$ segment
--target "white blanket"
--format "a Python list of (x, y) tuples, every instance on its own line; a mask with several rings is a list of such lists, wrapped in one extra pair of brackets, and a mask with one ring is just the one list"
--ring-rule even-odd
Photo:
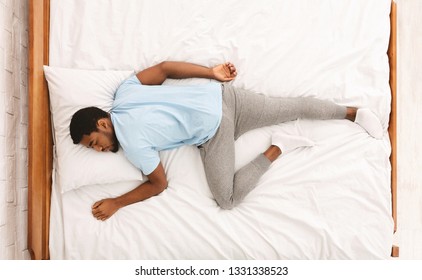
[[(274, 130), (307, 136), (316, 142), (316, 147), (295, 150), (275, 161), (256, 187), (237, 208), (229, 211), (221, 210), (214, 201), (208, 187), (197, 147), (188, 146), (160, 153), (169, 181), (169, 188), (158, 196), (122, 209), (106, 222), (95, 221), (90, 212), (91, 205), (99, 199), (120, 195), (137, 186), (138, 182), (123, 182), (115, 184), (85, 186), (62, 195), (53, 189), (50, 250), (52, 258), (87, 259), (353, 259), (388, 258), (392, 246), (393, 223), (391, 216), (390, 165), (389, 161), (390, 147), (387, 132), (382, 140), (372, 139), (360, 126), (348, 121), (315, 121), (300, 120), (248, 132), (236, 142), (236, 168), (239, 168), (267, 148)], [(371, 108), (380, 118), (386, 130), (390, 111), (389, 69), (386, 52), (388, 47), (390, 1), (345, 0), (197, 1), (192, 0), (116, 1), (51, 0), (50, 65), (77, 69), (139, 70), (164, 60), (187, 61), (210, 66), (230, 60), (237, 66), (239, 75), (232, 85), (262, 92), (271, 96), (310, 96), (332, 100), (343, 105)], [(198, 78), (167, 83), (199, 83)]]

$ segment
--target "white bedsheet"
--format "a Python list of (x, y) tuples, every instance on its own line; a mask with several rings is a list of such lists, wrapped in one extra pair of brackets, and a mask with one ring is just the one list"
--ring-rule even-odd
[[(53, 190), (50, 254), (52, 258), (89, 259), (350, 259), (388, 258), (392, 246), (393, 223), (391, 216), (389, 141), (387, 132), (383, 140), (376, 140), (368, 136), (359, 126), (347, 121), (297, 121), (256, 130), (243, 135), (236, 143), (237, 169), (268, 147), (271, 133), (276, 130), (305, 135), (318, 143), (315, 147), (295, 150), (275, 161), (256, 187), (237, 208), (229, 211), (221, 210), (216, 204), (208, 188), (198, 150), (189, 146), (160, 153), (169, 181), (169, 188), (158, 196), (122, 209), (106, 222), (100, 222), (91, 217), (90, 208), (96, 200), (121, 194), (137, 186), (138, 182), (122, 182), (118, 184), (85, 186), (61, 195)], [(184, 0), (172, 1), (109, 1), (51, 0), (50, 65), (82, 69), (139, 70), (164, 60), (182, 60), (210, 66), (229, 60), (237, 66), (239, 75), (232, 85), (259, 91), (272, 96), (313, 96), (346, 105), (371, 108), (387, 127), (390, 108), (389, 72), (387, 55), (390, 1), (339, 0), (203, 1)], [(200, 83), (199, 78), (167, 83)]]

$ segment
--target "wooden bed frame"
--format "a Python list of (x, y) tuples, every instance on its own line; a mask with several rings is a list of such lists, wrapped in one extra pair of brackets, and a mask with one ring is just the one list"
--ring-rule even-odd
[[(43, 65), (49, 65), (49, 32), (50, 0), (30, 0), (29, 5), (29, 98), (28, 102), (29, 112), (28, 135), (28, 246), (32, 259), (49, 259), (49, 225), (52, 176), (53, 144), (50, 117), (48, 90), (43, 70)], [(397, 19), (396, 4), (393, 0), (390, 18), (391, 22), (391, 33), (388, 53), (390, 64), (390, 84), (392, 92), (392, 99), (389, 132), (392, 148), (391, 160), (392, 168), (391, 186), (392, 196), (392, 213), (394, 220), (394, 232), (397, 228), (397, 169), (396, 162), (397, 158), (396, 137), (396, 87), (397, 83), (396, 76), (396, 25)], [(398, 258), (398, 247), (393, 246), (391, 255)]]

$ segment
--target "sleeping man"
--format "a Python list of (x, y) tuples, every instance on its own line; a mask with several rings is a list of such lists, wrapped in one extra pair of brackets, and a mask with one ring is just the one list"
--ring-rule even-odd
[[(99, 152), (116, 152), (121, 146), (127, 159), (147, 176), (148, 180), (134, 189), (118, 197), (104, 199), (95, 203), (92, 207), (93, 216), (99, 220), (106, 220), (122, 207), (147, 199), (160, 193), (166, 189), (168, 183), (159, 155), (159, 151), (176, 148), (185, 145), (194, 145), (199, 148), (209, 187), (218, 205), (224, 209), (230, 209), (238, 205), (253, 188), (275, 159), (299, 147), (314, 146), (313, 141), (299, 135), (288, 135), (279, 133), (272, 135), (272, 145), (247, 165), (235, 172), (235, 140), (249, 130), (299, 119), (347, 119), (360, 125), (373, 137), (379, 139), (383, 134), (383, 129), (379, 120), (370, 110), (339, 106), (331, 102), (310, 98), (274, 98), (219, 83), (234, 80), (237, 74), (235, 66), (228, 62), (211, 68), (183, 62), (163, 62), (140, 72), (124, 81), (117, 90), (111, 111), (107, 112), (95, 107), (90, 107), (79, 110), (73, 115), (70, 125), (70, 132), (73, 142), (94, 149)], [(161, 85), (167, 78), (180, 79), (193, 77), (217, 80), (206, 84), (184, 86), (173, 86)]]

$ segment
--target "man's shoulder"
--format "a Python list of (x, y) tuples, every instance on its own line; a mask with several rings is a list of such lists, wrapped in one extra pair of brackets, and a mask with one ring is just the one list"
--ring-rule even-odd
[(119, 95), (121, 95), (119, 94), (128, 90), (133, 90), (133, 87), (137, 87), (142, 86), (142, 85), (137, 78), (136, 75), (132, 75), (122, 82), (116, 90), (116, 98), (118, 94)]

